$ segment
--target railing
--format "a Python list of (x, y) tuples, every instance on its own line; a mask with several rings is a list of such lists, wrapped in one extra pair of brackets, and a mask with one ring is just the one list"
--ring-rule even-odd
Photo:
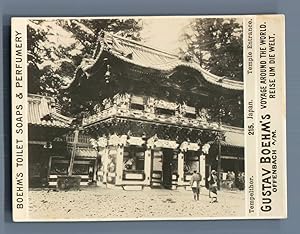
[[(90, 137), (81, 135), (79, 135), (78, 138), (78, 143), (89, 144), (90, 144)], [(73, 143), (74, 141), (74, 136), (73, 134), (71, 135), (67, 135), (66, 137), (66, 141), (69, 143)]]
[(195, 118), (191, 118), (179, 115), (179, 114), (168, 116), (170, 115), (157, 114), (144, 111), (118, 107), (119, 106), (113, 106), (89, 117), (83, 119), (83, 126), (87, 126), (106, 119), (113, 117), (118, 117), (129, 118), (147, 121), (153, 121), (161, 123), (170, 124), (174, 124), (188, 127), (216, 129), (220, 129), (218, 123), (214, 122), (210, 123), (206, 120), (198, 116)]

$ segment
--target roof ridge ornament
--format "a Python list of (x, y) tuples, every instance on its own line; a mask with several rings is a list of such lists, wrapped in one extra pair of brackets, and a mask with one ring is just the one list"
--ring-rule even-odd
[(221, 83), (225, 80), (223, 79), (226, 79), (226, 77), (224, 76), (220, 77), (218, 80), (218, 82)]

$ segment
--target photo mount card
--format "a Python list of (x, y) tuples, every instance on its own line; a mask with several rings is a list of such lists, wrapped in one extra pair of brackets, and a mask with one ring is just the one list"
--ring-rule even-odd
[(215, 16), (149, 16), (93, 17), (13, 17), (11, 34), (12, 68), (12, 190), (13, 220), (18, 222), (169, 220), (265, 219), (287, 219), (286, 121), (285, 66), (285, 21), (283, 15), (221, 15)]

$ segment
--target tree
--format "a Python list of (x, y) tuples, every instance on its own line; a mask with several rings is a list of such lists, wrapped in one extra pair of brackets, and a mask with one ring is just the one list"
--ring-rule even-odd
[(230, 18), (206, 18), (202, 19), (196, 19), (191, 24), (191, 32), (183, 34), (183, 37), (187, 45), (187, 49), (180, 52), (192, 55), (201, 66), (212, 73), (216, 75), (234, 80), (241, 81), (243, 80), (243, 50), (242, 25), (236, 19)]
[(141, 27), (138, 20), (130, 19), (123, 19), (118, 18), (114, 19), (79, 19), (57, 20), (31, 20), (28, 25), (27, 31), (28, 67), (28, 92), (57, 97), (60, 103), (64, 105), (64, 112), (68, 113), (66, 100), (68, 100), (60, 90), (62, 85), (66, 84), (72, 80), (76, 69), (81, 62), (83, 58), (92, 58), (94, 50), (97, 44), (98, 35), (101, 30), (117, 33), (135, 40), (139, 39)]

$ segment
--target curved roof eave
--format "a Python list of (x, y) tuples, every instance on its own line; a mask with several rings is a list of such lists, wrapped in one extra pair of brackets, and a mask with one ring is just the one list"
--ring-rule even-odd
[(244, 90), (243, 82), (231, 80), (227, 78), (221, 77), (213, 74), (204, 69), (199, 65), (193, 62), (185, 62), (178, 59), (174, 60), (171, 64), (164, 64), (155, 66), (150, 64), (146, 65), (129, 58), (123, 56), (118, 53), (113, 51), (102, 43), (100, 43), (100, 49), (96, 57), (93, 61), (89, 61), (89, 64), (83, 63), (79, 65), (75, 72), (73, 80), (66, 86), (63, 88), (66, 89), (70, 88), (75, 80), (78, 79), (78, 74), (80, 71), (85, 73), (89, 77), (92, 73), (89, 72), (97, 63), (101, 57), (101, 56), (104, 51), (119, 59), (123, 61), (137, 66), (155, 70), (168, 73), (168, 72), (172, 73), (176, 69), (179, 67), (185, 67), (193, 70), (201, 74), (201, 75), (207, 82), (222, 88), (231, 90), (242, 91)]
[(76, 68), (73, 78), (70, 83), (63, 87), (61, 88), (66, 90), (70, 88), (76, 80), (84, 73), (88, 74), (87, 73), (87, 69), (88, 70), (94, 67), (98, 60), (99, 60), (104, 49), (104, 45), (102, 43), (100, 46), (100, 50), (98, 54), (94, 60), (88, 65), (87, 65), (85, 60), (82, 61), (80, 65)]
[(206, 81), (214, 85), (219, 86), (223, 88), (228, 89), (240, 91), (244, 91), (244, 87), (243, 82), (236, 81), (221, 77), (220, 77), (209, 72), (204, 69), (198, 65), (194, 63), (182, 62), (178, 59), (178, 63), (172, 64), (167, 68), (160, 68), (155, 66), (151, 66), (151, 65), (146, 66), (128, 58), (119, 55), (108, 51), (110, 53), (114, 56), (128, 63), (131, 63), (138, 66), (148, 68), (159, 71), (168, 72), (173, 72), (176, 68), (180, 67), (184, 67), (192, 69), (200, 73)]

